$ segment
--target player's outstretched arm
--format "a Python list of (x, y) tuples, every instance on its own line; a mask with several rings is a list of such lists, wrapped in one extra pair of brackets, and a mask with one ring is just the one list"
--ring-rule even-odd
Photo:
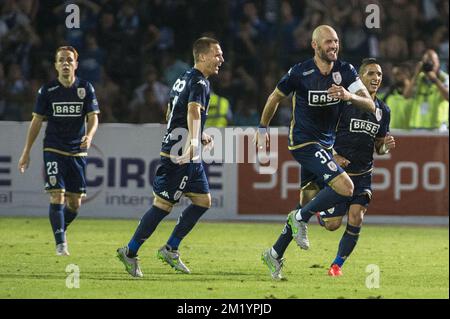
[[(286, 97), (277, 87), (269, 96), (264, 107), (261, 118), (259, 127), (264, 129), (268, 127), (273, 117), (277, 110), (279, 103)], [(263, 146), (268, 144), (268, 136), (267, 132), (260, 132), (259, 129), (256, 133), (254, 141), (259, 149), (263, 147)]]
[(88, 119), (87, 126), (86, 135), (82, 137), (80, 147), (84, 149), (89, 149), (91, 145), (92, 141), (93, 138), (97, 130), (98, 126), (98, 117), (96, 113), (92, 113), (88, 115)]
[(20, 173), (24, 173), (24, 171), (28, 168), (30, 161), (30, 153), (32, 146), (34, 143), (39, 133), (42, 126), (42, 118), (38, 116), (33, 116), (33, 117), (28, 130), (25, 145), (23, 151), (18, 163), (18, 168), (20, 172)]
[(359, 90), (354, 93), (347, 91), (344, 87), (333, 84), (331, 88), (328, 89), (328, 94), (333, 98), (341, 99), (342, 101), (346, 101), (351, 102), (354, 106), (359, 108), (364, 111), (368, 112), (375, 113), (376, 108), (374, 102), (369, 93), (365, 87), (360, 88)]

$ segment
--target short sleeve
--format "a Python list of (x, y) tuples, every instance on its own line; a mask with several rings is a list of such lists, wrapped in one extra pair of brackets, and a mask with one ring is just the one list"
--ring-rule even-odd
[(38, 96), (37, 94), (36, 102), (34, 107), (33, 114), (38, 116), (41, 117), (46, 117), (47, 115), (47, 102), (46, 91), (43, 85), (38, 91)]
[(95, 90), (92, 84), (88, 83), (87, 87), (86, 102), (85, 100), (86, 106), (86, 112), (87, 114), (94, 113), (100, 113), (98, 102), (97, 98), (96, 97)]
[(201, 105), (201, 106), (206, 107), (207, 105), (207, 97), (208, 85), (205, 80), (201, 79), (197, 80), (195, 80), (196, 82), (193, 81), (191, 85), (188, 101), (188, 103), (193, 102), (195, 102)]
[(288, 96), (291, 92), (295, 91), (298, 86), (300, 79), (300, 75), (299, 66), (298, 64), (294, 66), (281, 78), (277, 85), (278, 90), (282, 92), (284, 95)]

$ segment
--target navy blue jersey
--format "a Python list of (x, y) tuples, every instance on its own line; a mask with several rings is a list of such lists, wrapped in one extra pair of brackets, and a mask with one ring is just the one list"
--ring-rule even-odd
[(348, 173), (358, 174), (366, 172), (372, 169), (373, 163), (373, 155), (376, 138), (382, 138), (386, 136), (389, 131), (390, 115), (390, 108), (383, 102), (376, 97), (375, 103), (376, 109), (376, 113), (365, 112), (351, 106), (344, 107), (338, 126), (336, 140), (334, 148), (339, 155), (341, 155), (351, 162), (345, 169)]
[[(210, 86), (209, 82), (200, 71), (194, 68), (193, 67), (178, 78), (171, 90), (169, 95), (170, 99), (169, 106), (171, 110), (167, 126), (167, 131), (163, 139), (161, 153), (166, 156), (171, 153), (171, 148), (177, 143), (182, 140), (182, 136), (177, 133), (176, 134), (172, 134), (175, 129), (179, 128), (184, 129), (187, 134), (188, 130), (187, 120), (188, 106), (189, 102), (195, 102), (201, 105), (201, 133), (203, 130), (207, 116), (210, 94)], [(181, 155), (180, 151), (177, 155)]]
[(99, 113), (99, 109), (93, 86), (88, 82), (82, 79), (76, 78), (72, 86), (68, 88), (64, 87), (57, 79), (43, 86), (39, 89), (33, 115), (48, 120), (44, 141), (44, 150), (53, 151), (69, 155), (77, 155), (87, 151), (80, 148), (81, 140), (86, 131), (86, 115), (93, 113)]
[(283, 77), (277, 85), (278, 90), (282, 92), (286, 96), (293, 92), (293, 112), (289, 135), (289, 149), (294, 150), (302, 147), (306, 144), (313, 143), (318, 143), (326, 148), (330, 148), (334, 144), (335, 138), (335, 130), (342, 106), (346, 103), (338, 99), (334, 99), (328, 96), (327, 91), (333, 84), (342, 86), (352, 93), (356, 92), (364, 87), (355, 69), (351, 64), (338, 60), (334, 64), (333, 68), (329, 75), (325, 76), (321, 74), (313, 59), (309, 59), (292, 67)]

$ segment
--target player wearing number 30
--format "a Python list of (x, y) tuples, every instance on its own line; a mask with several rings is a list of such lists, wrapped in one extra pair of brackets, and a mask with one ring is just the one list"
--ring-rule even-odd
[(73, 47), (64, 46), (57, 49), (55, 65), (58, 75), (57, 79), (40, 88), (23, 152), (18, 163), (18, 169), (22, 174), (29, 165), (31, 148), (41, 128), (43, 120), (47, 118), (47, 124), (44, 141), (45, 189), (50, 195), (49, 217), (56, 243), (56, 255), (69, 255), (65, 233), (68, 226), (76, 217), (81, 203), (81, 198), (86, 195), (86, 181), (85, 174), (87, 150), (89, 149), (98, 126), (98, 117), (99, 109), (93, 86), (88, 82), (75, 76), (75, 72), (78, 65), (78, 53)]
[(166, 245), (160, 248), (157, 253), (157, 257), (168, 264), (176, 270), (185, 273), (191, 273), (181, 260), (178, 250), (181, 241), (193, 228), (199, 219), (211, 207), (211, 199), (208, 182), (199, 156), (200, 142), (207, 147), (213, 147), (213, 141), (203, 130), (208, 110), (210, 90), (208, 76), (218, 74), (219, 68), (224, 61), (221, 48), (218, 42), (211, 38), (204, 37), (195, 41), (193, 47), (194, 67), (189, 70), (179, 77), (172, 87), (168, 112), (167, 132), (163, 139), (161, 153), (161, 165), (157, 170), (153, 186), (154, 199), (153, 206), (145, 213), (128, 245), (117, 250), (118, 257), (124, 264), (127, 272), (134, 277), (143, 277), (142, 272), (139, 267), (137, 253), (143, 243), (149, 238), (163, 218), (169, 214), (182, 195), (189, 197), (192, 202), (182, 213)]
[[(344, 105), (351, 102), (353, 106), (369, 112), (375, 112), (375, 105), (368, 92), (359, 78), (357, 72), (351, 64), (338, 60), (339, 40), (335, 30), (329, 26), (321, 25), (314, 30), (311, 43), (315, 53), (314, 57), (301, 63), (294, 65), (280, 81), (274, 91), (269, 97), (264, 108), (256, 138), (256, 143), (260, 149), (268, 143), (267, 127), (275, 113), (280, 101), (293, 93), (293, 111), (289, 134), (289, 149), (294, 158), (301, 164), (300, 209), (293, 210), (289, 215), (283, 232), (273, 247), (263, 253), (262, 259), (269, 268), (273, 279), (281, 279), (282, 256), (293, 237), (301, 249), (308, 249), (310, 245), (307, 233), (307, 224), (313, 213), (333, 207), (340, 202), (346, 201), (353, 194), (353, 184), (350, 178), (333, 158), (331, 150), (335, 140), (335, 130)], [(327, 185), (318, 192), (318, 185)]]

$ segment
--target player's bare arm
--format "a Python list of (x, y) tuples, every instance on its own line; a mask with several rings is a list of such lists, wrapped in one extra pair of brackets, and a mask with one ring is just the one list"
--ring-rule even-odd
[(81, 148), (89, 149), (91, 145), (92, 141), (93, 138), (97, 130), (98, 126), (98, 117), (96, 113), (92, 113), (88, 115), (87, 127), (87, 131), (86, 135), (82, 137), (81, 142)]
[(21, 174), (25, 171), (28, 167), (30, 162), (30, 152), (33, 145), (40, 131), (42, 124), (43, 118), (39, 116), (33, 116), (33, 117), (28, 130), (25, 145), (23, 151), (18, 163), (18, 168)]
[(331, 88), (328, 89), (328, 93), (331, 97), (339, 99), (350, 102), (356, 107), (357, 107), (364, 111), (368, 112), (375, 113), (375, 104), (366, 88), (362, 88), (354, 93), (347, 91), (344, 87), (335, 85), (333, 84)]
[[(273, 117), (277, 110), (279, 103), (286, 97), (277, 87), (269, 96), (264, 107), (260, 122), (260, 127), (264, 128), (268, 127)], [(266, 129), (265, 132), (261, 132), (257, 131), (255, 137), (254, 141), (258, 148), (263, 148), (264, 145), (268, 146), (269, 137)]]
[(199, 144), (199, 140), (198, 138), (200, 134), (201, 112), (201, 105), (195, 102), (191, 102), (188, 104), (187, 121), (190, 141), (190, 146), (186, 149), (184, 153), (181, 157), (177, 158), (177, 163), (181, 164), (189, 162), (192, 158), (193, 161), (198, 155)]
[(375, 149), (377, 154), (380, 155), (386, 154), (390, 152), (390, 150), (395, 148), (395, 146), (396, 146), (394, 137), (391, 135), (387, 135), (384, 137), (376, 138), (375, 143)]

